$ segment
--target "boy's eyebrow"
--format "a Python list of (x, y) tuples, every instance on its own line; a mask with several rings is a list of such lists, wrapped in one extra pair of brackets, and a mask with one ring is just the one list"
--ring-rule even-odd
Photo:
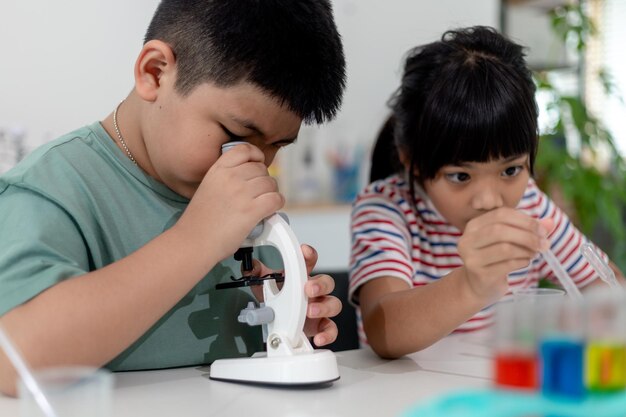
[(265, 136), (265, 135), (252, 121), (240, 119), (234, 116), (230, 116), (231, 120), (232, 120), (236, 123), (249, 130), (251, 130), (261, 136)]
[[(251, 121), (247, 120), (242, 120), (234, 116), (230, 116), (231, 120), (245, 128), (254, 132), (260, 136), (266, 137), (265, 133), (259, 128)], [(290, 144), (293, 143), (297, 140), (297, 135), (296, 137), (292, 137), (279, 140), (273, 143), (275, 144), (278, 143)]]

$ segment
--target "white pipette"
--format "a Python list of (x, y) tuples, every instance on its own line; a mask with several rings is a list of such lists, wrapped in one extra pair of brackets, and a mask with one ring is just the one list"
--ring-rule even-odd
[(565, 290), (570, 297), (577, 301), (582, 301), (583, 299), (582, 295), (580, 291), (577, 287), (572, 279), (564, 268), (551, 250), (546, 251), (541, 253), (543, 257), (556, 276), (564, 290)]
[(619, 284), (613, 271), (610, 267), (597, 253), (592, 244), (588, 243), (584, 243), (581, 247), (581, 252), (584, 257), (596, 271), (601, 279), (607, 283), (611, 288), (621, 292), (625, 289)]
[(15, 368), (26, 387), (30, 391), (38, 405), (39, 405), (46, 417), (59, 417), (52, 407), (48, 399), (34, 377), (31, 371), (23, 358), (11, 341), (0, 324), (0, 345), (4, 350), (7, 356)]

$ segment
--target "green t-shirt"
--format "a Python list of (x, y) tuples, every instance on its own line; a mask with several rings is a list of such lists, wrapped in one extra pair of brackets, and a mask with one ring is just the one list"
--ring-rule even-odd
[[(173, 225), (186, 207), (188, 200), (151, 178), (125, 156), (100, 124), (96, 122), (66, 135), (37, 149), (13, 169), (0, 177), (0, 316), (59, 282), (101, 268), (130, 254)], [(222, 357), (248, 356), (262, 349), (261, 330), (237, 322), (237, 313), (253, 298), (247, 289), (215, 290), (215, 283), (230, 281), (230, 276), (240, 276), (239, 264), (231, 258), (219, 264), (143, 336), (106, 366), (113, 370), (148, 369), (205, 364)]]

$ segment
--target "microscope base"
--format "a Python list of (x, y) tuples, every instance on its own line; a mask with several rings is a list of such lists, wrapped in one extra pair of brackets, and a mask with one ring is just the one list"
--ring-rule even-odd
[(268, 357), (264, 351), (247, 358), (223, 359), (214, 361), (210, 368), (210, 379), (225, 381), (255, 384), (284, 385), (312, 385), (329, 383), (340, 379), (335, 355), (331, 350), (319, 349), (310, 353), (298, 354), (291, 356)]

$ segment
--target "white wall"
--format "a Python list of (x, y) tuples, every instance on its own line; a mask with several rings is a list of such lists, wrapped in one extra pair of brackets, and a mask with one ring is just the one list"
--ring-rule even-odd
[(348, 66), (348, 86), (345, 97), (342, 113), (332, 127), (343, 131), (350, 140), (370, 140), (373, 131), (377, 131), (386, 112), (385, 102), (398, 85), (402, 69), (402, 59), (407, 51), (417, 45), (438, 40), (445, 30), (463, 26), (479, 24), (499, 26), (499, 0), (387, 0), (334, 0), (334, 4), (337, 24), (343, 37)]
[[(66, 0), (58, 1), (44, 0), (0, 1), (0, 129), (20, 127), (25, 129), (28, 144), (32, 147), (82, 125), (104, 118), (132, 88), (132, 73), (135, 57), (141, 46), (145, 30), (158, 0)], [(329, 190), (329, 172), (324, 153), (338, 142), (350, 144), (361, 143), (366, 148), (370, 145), (387, 113), (386, 102), (398, 84), (405, 52), (411, 47), (438, 39), (445, 29), (476, 24), (498, 26), (500, 0), (333, 0), (336, 20), (344, 42), (348, 68), (348, 85), (342, 110), (336, 121), (319, 129), (303, 129), (300, 142), (315, 141), (316, 170), (325, 192)], [(294, 227), (301, 241), (313, 244), (320, 251), (320, 269), (338, 269), (347, 267), (349, 247), (348, 221), (349, 211), (344, 209), (323, 214), (298, 211), (295, 215)], [(303, 145), (297, 145), (283, 159), (286, 171), (297, 171)]]
[(38, 0), (16, 1), (5, 0), (0, 3), (0, 128), (24, 127), (30, 147), (88, 123), (104, 118), (131, 89), (134, 59), (142, 44), (143, 35), (158, 0), (109, 0), (105, 1), (87, 0)]

